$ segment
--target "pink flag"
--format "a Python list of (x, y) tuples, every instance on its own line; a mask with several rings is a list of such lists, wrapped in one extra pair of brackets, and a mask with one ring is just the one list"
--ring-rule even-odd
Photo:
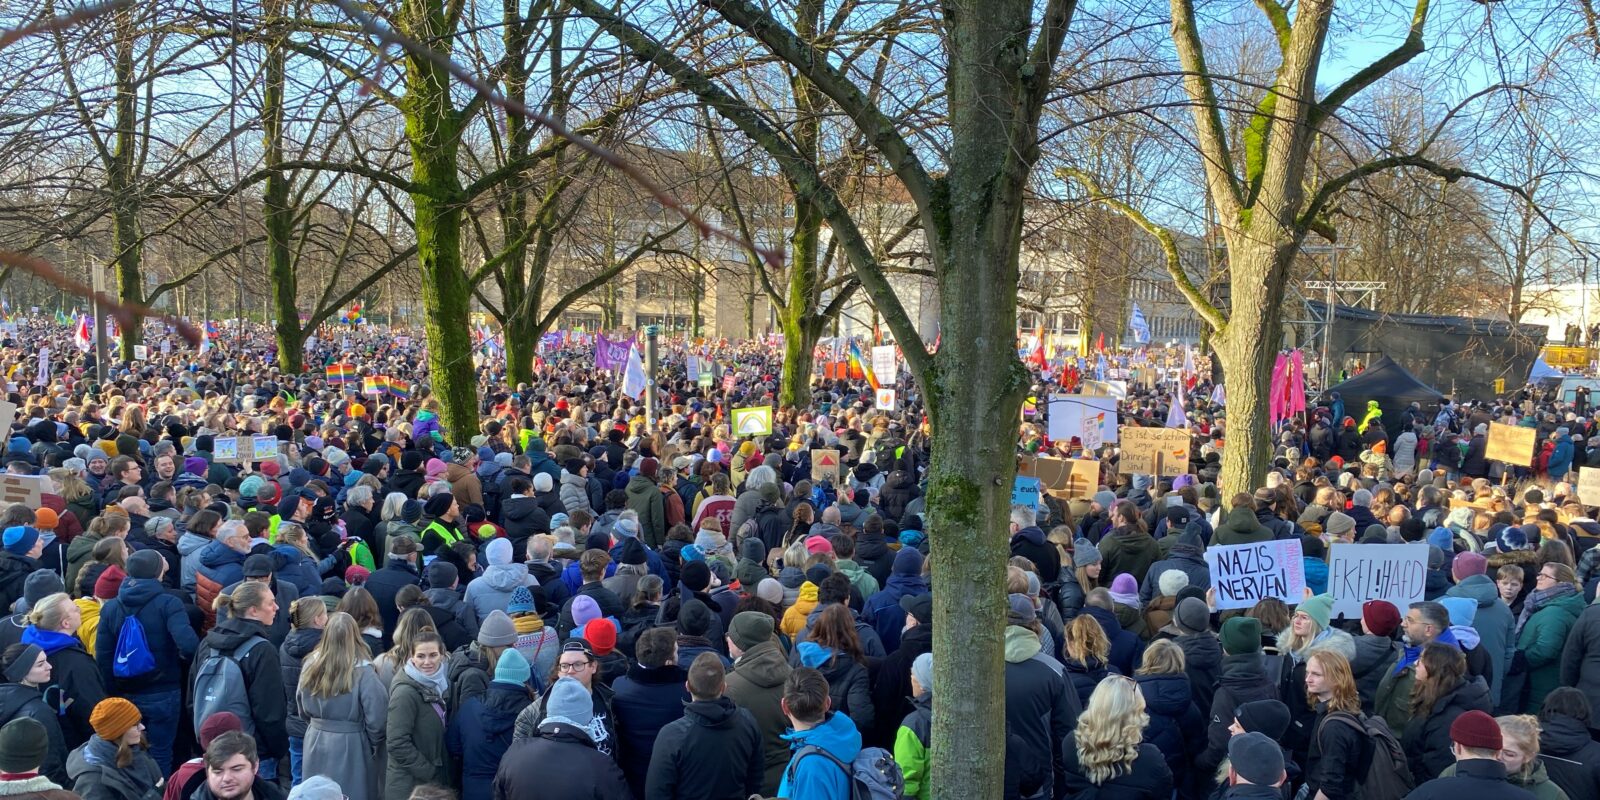
[(1283, 354), (1279, 353), (1276, 358), (1270, 381), (1269, 396), (1269, 424), (1275, 425), (1286, 416), (1285, 411), (1285, 377), (1287, 366), (1287, 360)]
[(1291, 368), (1291, 378), (1289, 390), (1289, 400), (1288, 415), (1304, 413), (1307, 409), (1306, 402), (1304, 359), (1302, 351), (1296, 350), (1292, 355), (1290, 364)]

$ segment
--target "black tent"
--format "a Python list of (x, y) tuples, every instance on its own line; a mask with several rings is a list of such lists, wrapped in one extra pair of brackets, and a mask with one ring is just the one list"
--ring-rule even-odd
[(1443, 394), (1423, 383), (1398, 363), (1384, 354), (1360, 374), (1330, 388), (1329, 393), (1337, 392), (1343, 401), (1346, 415), (1355, 419), (1358, 425), (1365, 414), (1368, 400), (1377, 400), (1383, 412), (1383, 422), (1385, 429), (1392, 437), (1398, 434), (1401, 412), (1412, 402), (1422, 403), (1426, 419), (1431, 420)]

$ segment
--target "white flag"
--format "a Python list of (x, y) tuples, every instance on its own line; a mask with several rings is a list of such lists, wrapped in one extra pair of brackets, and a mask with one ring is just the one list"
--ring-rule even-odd
[(636, 343), (630, 346), (628, 358), (623, 377), (622, 392), (625, 396), (638, 400), (643, 394), (647, 387), (647, 379)]
[(1181, 400), (1175, 395), (1171, 397), (1170, 408), (1166, 423), (1167, 428), (1187, 429), (1189, 425)]
[(35, 385), (42, 387), (49, 385), (51, 379), (50, 368), (50, 349), (47, 345), (39, 348), (37, 375), (35, 381)]

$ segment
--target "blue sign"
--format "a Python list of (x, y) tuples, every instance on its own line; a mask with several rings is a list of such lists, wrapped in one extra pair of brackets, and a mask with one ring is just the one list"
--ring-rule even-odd
[(1016, 476), (1014, 480), (1012, 506), (1025, 506), (1037, 511), (1039, 506), (1041, 483), (1037, 477), (1021, 476)]

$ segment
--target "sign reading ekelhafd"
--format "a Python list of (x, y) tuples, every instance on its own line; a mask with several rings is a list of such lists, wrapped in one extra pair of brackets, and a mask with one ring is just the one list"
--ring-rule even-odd
[(1331, 548), (1329, 565), (1328, 588), (1334, 599), (1333, 613), (1354, 619), (1360, 616), (1362, 603), (1371, 600), (1387, 600), (1403, 612), (1410, 604), (1424, 600), (1427, 571), (1428, 545), (1424, 543), (1392, 544), (1355, 544), (1335, 543)]

